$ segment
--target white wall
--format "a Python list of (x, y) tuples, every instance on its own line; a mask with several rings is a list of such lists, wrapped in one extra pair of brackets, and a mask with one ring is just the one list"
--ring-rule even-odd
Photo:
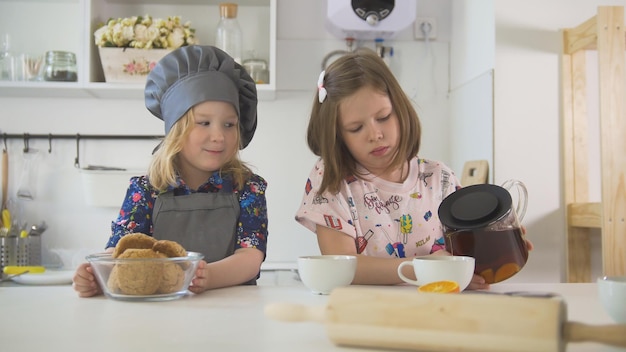
[(494, 0), (476, 0), (472, 1), (454, 0), (451, 7), (450, 74), (449, 103), (451, 128), (449, 130), (450, 166), (457, 170), (462, 170), (465, 162), (472, 160), (487, 160), (489, 167), (489, 179), (492, 184), (494, 167), (493, 158), (493, 73), (495, 58), (495, 27)]
[[(531, 0), (499, 0), (495, 2), (496, 24), (495, 107), (495, 162), (496, 184), (511, 178), (520, 179), (527, 185), (530, 197), (527, 214), (524, 221), (528, 229), (528, 235), (537, 248), (532, 254), (526, 268), (514, 280), (555, 281), (564, 279), (564, 261), (563, 256), (565, 227), (564, 210), (562, 195), (559, 77), (559, 54), (562, 40), (559, 29), (574, 27), (595, 15), (599, 5), (613, 5), (626, 6), (626, 0), (551, 0), (547, 1)], [(592, 274), (598, 275), (598, 255), (593, 258), (595, 267)]]

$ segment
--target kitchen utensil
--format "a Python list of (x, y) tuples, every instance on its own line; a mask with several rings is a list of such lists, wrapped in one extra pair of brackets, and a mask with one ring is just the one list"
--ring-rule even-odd
[[(501, 186), (489, 184), (478, 184), (462, 188), (452, 193), (442, 201), (438, 211), (439, 217), (444, 227), (444, 238), (446, 250), (455, 255), (475, 257), (476, 261), (475, 273), (482, 276), (487, 283), (496, 283), (507, 279), (519, 272), (524, 266), (528, 258), (528, 250), (524, 241), (520, 222), (525, 215), (527, 202), (527, 190), (522, 182), (515, 180), (508, 180)], [(509, 192), (516, 188), (518, 192), (518, 199), (517, 206), (513, 208), (513, 199)]]
[(565, 302), (559, 298), (544, 298), (498, 295), (419, 293), (413, 291), (349, 286), (337, 288), (329, 295), (327, 306), (311, 306), (283, 303), (276, 303), (265, 306), (265, 314), (270, 318), (289, 322), (314, 321), (325, 324), (328, 336), (336, 345), (420, 351), (510, 352), (515, 351), (565, 351), (567, 343), (588, 341), (617, 346), (626, 347), (626, 325), (589, 325), (567, 320)]
[(38, 150), (30, 148), (23, 153), (23, 163), (19, 186), (18, 185), (17, 197), (23, 199), (30, 200), (34, 200), (36, 196), (37, 182), (38, 159), (40, 154)]
[(29, 271), (25, 270), (27, 271), (22, 271), (22, 272), (6, 276), (7, 277), (0, 278), (0, 282), (8, 281), (13, 279), (14, 278), (28, 273)]
[(12, 222), (12, 218), (10, 210), (6, 208), (5, 207), (2, 211), (1, 215), (2, 219), (3, 227), (7, 229), (7, 231), (10, 231), (11, 230)]
[[(472, 279), (475, 265), (475, 259), (467, 256), (434, 256), (424, 256), (416, 257), (409, 261), (404, 261), (398, 266), (397, 271), (400, 278), (407, 283), (419, 286), (438, 281), (453, 281), (457, 283), (462, 292), (468, 286)], [(416, 280), (408, 279), (402, 272), (402, 268), (406, 266), (411, 266), (416, 276)]]
[(34, 274), (41, 273), (45, 272), (45, 267), (41, 266), (5, 266), (3, 269), (3, 273), (6, 274), (18, 274), (26, 272), (32, 273)]
[(27, 235), (28, 241), (28, 265), (41, 265), (42, 261), (42, 251), (41, 244), (42, 242), (41, 235), (45, 230), (45, 221), (40, 225), (32, 225), (30, 230)]

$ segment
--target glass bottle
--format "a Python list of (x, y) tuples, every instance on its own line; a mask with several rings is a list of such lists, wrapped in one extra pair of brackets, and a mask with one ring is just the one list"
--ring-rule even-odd
[(8, 33), (3, 33), (0, 38), (0, 80), (16, 81), (15, 75), (17, 70), (15, 66), (17, 58), (13, 56), (10, 50), (10, 37)]
[(220, 15), (220, 20), (217, 27), (216, 36), (216, 46), (224, 51), (234, 58), (235, 61), (240, 64), (242, 63), (242, 32), (239, 24), (237, 20), (237, 13), (238, 5), (234, 3), (220, 3), (219, 7)]

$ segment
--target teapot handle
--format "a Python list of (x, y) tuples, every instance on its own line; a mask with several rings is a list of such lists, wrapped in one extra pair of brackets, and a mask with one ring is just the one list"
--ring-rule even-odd
[(518, 217), (518, 221), (521, 223), (526, 213), (528, 196), (527, 190), (525, 186), (521, 181), (512, 179), (505, 181), (501, 186), (510, 192), (513, 187), (516, 187), (518, 191), (518, 198), (516, 210), (516, 213)]

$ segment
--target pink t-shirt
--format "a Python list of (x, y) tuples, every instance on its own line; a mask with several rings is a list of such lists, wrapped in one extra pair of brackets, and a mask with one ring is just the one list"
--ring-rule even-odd
[(462, 186), (450, 168), (440, 162), (415, 158), (410, 162), (410, 172), (406, 181), (402, 184), (391, 182), (372, 176), (365, 180), (353, 177), (343, 181), (339, 194), (334, 195), (327, 192), (321, 195), (317, 194), (324, 170), (323, 161), (319, 160), (309, 175), (301, 205), (296, 215), (296, 220), (314, 233), (317, 225), (328, 227), (344, 233), (355, 239), (357, 253), (378, 257), (410, 257), (429, 254), (444, 248), (443, 229), (438, 217), (438, 207), (442, 200), (448, 195)]

